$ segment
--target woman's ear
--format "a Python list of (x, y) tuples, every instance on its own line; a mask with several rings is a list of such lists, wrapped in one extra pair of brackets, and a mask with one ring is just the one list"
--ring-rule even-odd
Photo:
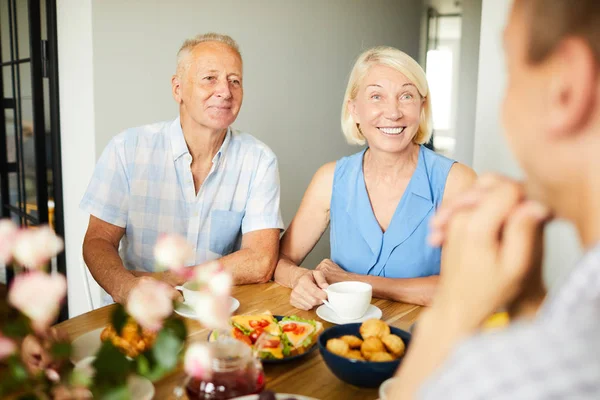
[(357, 112), (357, 108), (356, 101), (354, 100), (348, 100), (347, 106), (349, 112), (353, 119), (356, 124), (360, 124), (360, 120), (359, 116)]

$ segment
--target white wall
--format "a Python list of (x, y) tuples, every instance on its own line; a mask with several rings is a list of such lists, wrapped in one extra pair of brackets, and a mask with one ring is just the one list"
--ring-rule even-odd
[(92, 49), (92, 0), (57, 0), (57, 7), (59, 86), (63, 174), (65, 243), (68, 284), (68, 304), (70, 318), (89, 310), (83, 288), (83, 278), (81, 266), (81, 248), (84, 234), (87, 227), (88, 215), (79, 210), (78, 204), (84, 193), (93, 170), (96, 158), (95, 147), (94, 100)]
[[(422, 2), (418, 0), (372, 0), (368, 1), (322, 0), (291, 1), (265, 0), (242, 1), (238, 0), (203, 1), (182, 0), (162, 1), (141, 1), (104, 0), (93, 2), (93, 31), (95, 120), (97, 156), (113, 136), (125, 128), (174, 118), (178, 113), (170, 92), (170, 79), (175, 67), (175, 54), (185, 38), (202, 32), (213, 31), (229, 34), (239, 43), (244, 60), (245, 97), (241, 112), (234, 126), (252, 133), (271, 147), (279, 157), (282, 188), (282, 213), (287, 226), (297, 209), (302, 196), (314, 172), (323, 164), (360, 150), (346, 145), (341, 133), (339, 118), (344, 90), (353, 61), (361, 51), (375, 45), (390, 45), (398, 47), (414, 57), (418, 56)], [(329, 255), (328, 233), (304, 264), (310, 267)]]
[(459, 86), (458, 95), (456, 133), (456, 145), (453, 157), (458, 161), (467, 165), (472, 165), (473, 161), (475, 128), (475, 116), (477, 97), (477, 83), (478, 79), (481, 16), (482, 0), (462, 0), (462, 19), (461, 30)]
[[(478, 173), (489, 171), (501, 172), (516, 178), (522, 177), (522, 173), (508, 147), (502, 133), (500, 114), (500, 110), (506, 78), (506, 73), (504, 65), (502, 42), (502, 32), (510, 10), (511, 0), (483, 0), (480, 43), (476, 117), (474, 151), (474, 166)], [(545, 279), (549, 286), (554, 286), (561, 281), (561, 277), (570, 269), (580, 256), (581, 252), (574, 229), (570, 225), (561, 222), (552, 224), (547, 231), (545, 261)]]

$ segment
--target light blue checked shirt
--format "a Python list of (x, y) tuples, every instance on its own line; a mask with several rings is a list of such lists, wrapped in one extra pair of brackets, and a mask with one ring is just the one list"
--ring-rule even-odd
[(112, 139), (99, 160), (87, 190), (80, 204), (81, 209), (109, 223), (127, 229), (119, 252), (127, 269), (154, 272), (153, 248), (160, 233), (178, 233), (195, 247), (195, 258), (188, 260), (188, 265), (195, 265), (218, 258), (239, 250), (243, 233), (272, 228), (280, 229), (284, 227), (280, 213), (280, 184), (276, 156), (267, 146), (252, 136), (229, 129), (221, 148), (214, 157), (212, 167), (197, 196), (190, 167), (192, 160), (183, 135), (179, 118), (173, 121), (153, 124), (126, 130)]

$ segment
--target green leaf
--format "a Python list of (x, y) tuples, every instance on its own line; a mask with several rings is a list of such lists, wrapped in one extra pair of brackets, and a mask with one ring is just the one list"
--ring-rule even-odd
[(54, 357), (55, 359), (60, 360), (68, 359), (71, 355), (72, 349), (71, 343), (67, 342), (57, 342), (52, 345), (51, 349), (51, 353)]
[(39, 400), (38, 396), (34, 395), (36, 394), (29, 393), (27, 394), (25, 394), (18, 397), (18, 400)]
[(131, 395), (128, 388), (126, 384), (121, 384), (123, 385), (108, 387), (104, 387), (100, 388), (93, 393), (95, 398), (102, 400), (131, 400)]
[(13, 379), (18, 382), (23, 382), (25, 381), (30, 377), (25, 367), (21, 361), (17, 356), (11, 356), (8, 360), (8, 362), (10, 373)]
[(25, 316), (20, 315), (6, 323), (2, 328), (2, 331), (5, 336), (12, 338), (22, 338), (28, 335), (31, 331), (29, 320)]
[(176, 367), (179, 357), (179, 353), (183, 345), (183, 341), (172, 329), (162, 329), (158, 335), (155, 343), (152, 349), (152, 352), (155, 360), (166, 370), (170, 370)]
[(93, 363), (93, 367), (96, 373), (94, 379), (96, 383), (101, 384), (105, 382), (116, 383), (125, 383), (127, 376), (132, 369), (132, 363), (109, 341), (103, 343)]
[(93, 381), (92, 377), (88, 376), (89, 375), (78, 370), (73, 370), (70, 374), (68, 380), (68, 381), (71, 386), (78, 387), (84, 386), (85, 387), (89, 387), (93, 382)]
[(150, 362), (147, 357), (143, 354), (141, 354), (136, 358), (137, 366), (137, 371), (139, 375), (145, 376), (149, 374), (150, 372)]
[(117, 335), (121, 336), (122, 330), (128, 320), (128, 316), (126, 312), (124, 307), (119, 303), (114, 311), (111, 316), (111, 322), (117, 334)]
[(167, 318), (164, 323), (163, 330), (168, 330), (172, 331), (174, 335), (182, 341), (185, 341), (187, 337), (187, 329), (185, 324), (183, 320), (179, 318)]

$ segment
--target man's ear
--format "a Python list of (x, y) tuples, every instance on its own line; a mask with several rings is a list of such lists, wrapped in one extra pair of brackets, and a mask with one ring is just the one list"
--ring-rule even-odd
[(181, 81), (178, 75), (176, 74), (174, 75), (173, 75), (171, 80), (172, 88), (172, 93), (173, 97), (178, 104), (180, 104), (182, 100), (181, 91)]
[(598, 67), (591, 49), (584, 40), (577, 38), (569, 38), (562, 41), (550, 57), (548, 71), (550, 78), (548, 97), (549, 116), (548, 121), (550, 132), (558, 136), (577, 133), (588, 124), (593, 115), (593, 109), (597, 101), (598, 73)]

